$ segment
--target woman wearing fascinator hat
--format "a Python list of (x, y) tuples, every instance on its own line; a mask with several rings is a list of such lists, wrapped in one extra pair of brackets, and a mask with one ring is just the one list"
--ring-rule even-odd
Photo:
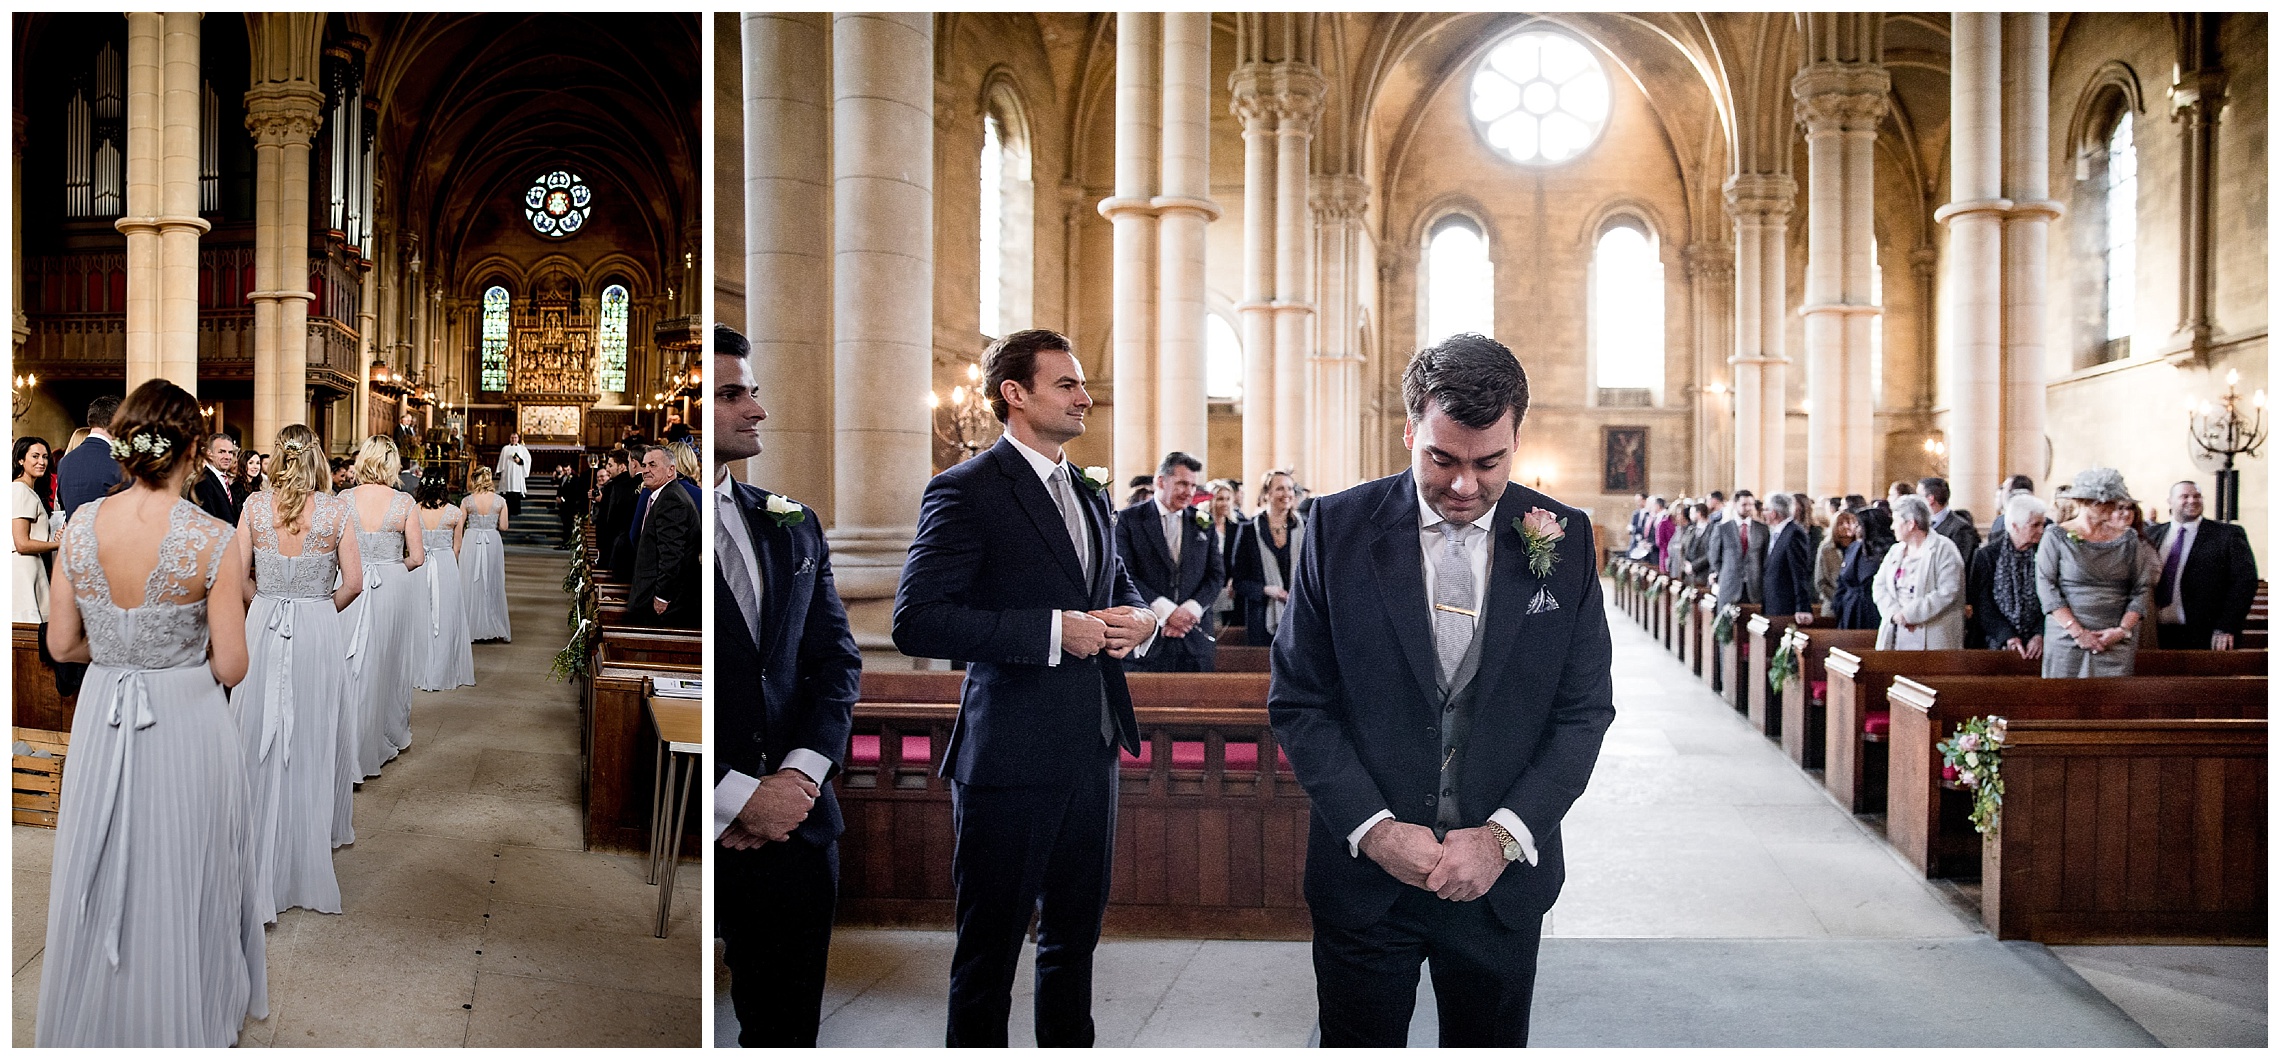
[(2118, 470), (2093, 467), (2076, 474), (2068, 492), (2078, 508), (2074, 516), (2045, 533), (2036, 558), (2036, 581), (2045, 616), (2043, 677), (2099, 677), (2132, 675), (2141, 626), (2153, 611), (2153, 591), (2160, 564), (2152, 548), (2130, 526), (2135, 504)]

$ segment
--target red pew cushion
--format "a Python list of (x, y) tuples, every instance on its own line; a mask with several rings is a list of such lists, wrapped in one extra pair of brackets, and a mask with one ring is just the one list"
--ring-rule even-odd
[[(1258, 763), (1258, 749), (1256, 743), (1230, 742), (1224, 745), (1226, 768), (1230, 771), (1241, 772), (1256, 771)], [(1201, 770), (1205, 764), (1205, 743), (1201, 741), (1173, 741), (1172, 768), (1184, 770)], [(1143, 742), (1138, 756), (1125, 751), (1121, 756), (1122, 768), (1143, 773), (1151, 768), (1153, 760), (1153, 742)], [(1277, 747), (1281, 771), (1288, 772), (1290, 767), (1287, 756)]]
[(1827, 689), (1828, 683), (1825, 679), (1809, 682), (1809, 695), (1811, 700), (1815, 702), (1825, 702), (1827, 697)]
[(1863, 731), (1866, 736), (1882, 739), (1888, 736), (1890, 729), (1890, 710), (1869, 711), (1863, 719)]
[[(877, 766), (881, 760), (881, 736), (872, 734), (857, 734), (852, 737), (848, 766), (852, 767), (863, 766)], [(906, 764), (922, 764), (931, 762), (931, 742), (928, 736), (905, 735), (901, 738), (902, 761)]]

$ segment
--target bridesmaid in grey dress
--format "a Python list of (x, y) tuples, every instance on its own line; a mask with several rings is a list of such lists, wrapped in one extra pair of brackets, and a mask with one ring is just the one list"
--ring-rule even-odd
[(307, 427), (296, 423), (280, 432), (270, 488), (247, 498), (232, 559), (253, 591), (248, 619), (250, 661), (248, 675), (232, 692), (242, 750), (251, 769), (256, 888), (266, 921), (295, 906), (333, 914), (343, 911), (331, 855), (337, 803), (348, 799), (339, 768), (341, 717), (347, 697), (346, 634), (339, 612), (360, 594), (362, 569), (347, 502), (323, 492), (329, 477), (319, 444)]
[(56, 570), (47, 643), (56, 659), (90, 663), (77, 705), (58, 813), (35, 1032), (38, 1047), (230, 1046), (238, 1040), (245, 1018), (267, 1018), (264, 922), (255, 902), (247, 772), (224, 687), (243, 680), (248, 666), (240, 570), (227, 559), (233, 530), (181, 497), (195, 468), (202, 423), (196, 399), (171, 383), (152, 379), (128, 396), (111, 421), (126, 487), (81, 507), (64, 533)]
[(427, 623), (419, 629), (423, 641), (420, 689), (430, 691), (443, 691), (475, 683), (459, 555), (464, 517), (460, 508), (445, 502), (447, 483), (439, 475), (423, 478), (418, 496), (420, 507), (418, 515), (426, 561), (422, 566)]
[(464, 572), (470, 638), (477, 641), (494, 640), (511, 641), (511, 629), (504, 585), (504, 552), (500, 532), (509, 526), (504, 500), (493, 489), (494, 481), (491, 470), (479, 467), (470, 473), (470, 492), (463, 500), (466, 516), (461, 566)]
[(2038, 590), (2045, 616), (2043, 677), (2104, 677), (2133, 675), (2138, 629), (2153, 612), (2153, 588), (2161, 566), (2153, 550), (2130, 526), (2134, 505), (2118, 471), (2097, 467), (2077, 474), (2071, 492), (2079, 508), (2074, 518), (2045, 532), (2035, 560)]
[[(409, 575), (425, 561), (421, 536), (405, 533), (412, 509), (412, 497), (394, 488), (401, 464), (393, 441), (376, 434), (362, 444), (355, 468), (359, 483), (342, 494), (350, 502), (363, 571), (363, 591), (343, 615), (349, 630), (350, 699), (356, 720), (352, 775), (356, 782), (378, 775), (382, 766), (410, 745), (409, 714), (426, 619), (425, 588)], [(346, 808), (336, 809), (335, 840), (340, 843)]]

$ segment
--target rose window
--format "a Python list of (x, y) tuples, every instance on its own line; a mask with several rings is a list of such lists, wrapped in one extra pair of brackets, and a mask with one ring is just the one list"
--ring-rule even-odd
[(534, 229), (544, 236), (559, 238), (570, 236), (580, 230), (590, 216), (592, 193), (580, 176), (564, 170), (556, 170), (541, 177), (525, 192), (524, 201), (526, 216)]
[(1551, 165), (1574, 158), (1594, 143), (1604, 128), (1609, 111), (1609, 82), (1599, 63), (1582, 44), (1565, 35), (1538, 31), (1518, 34), (1493, 48), (1472, 79), (1470, 112), (1480, 133), (1496, 151), (1513, 161), (1531, 165)]

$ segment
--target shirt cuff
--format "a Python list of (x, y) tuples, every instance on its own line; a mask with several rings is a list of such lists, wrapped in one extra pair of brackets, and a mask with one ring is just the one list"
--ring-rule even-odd
[(1390, 810), (1382, 810), (1367, 819), (1347, 836), (1347, 842), (1350, 857), (1359, 857), (1358, 843), (1380, 821), (1390, 819), (1394, 816)]
[(1046, 666), (1058, 666), (1062, 652), (1061, 644), (1062, 636), (1062, 612), (1056, 610), (1049, 613), (1049, 644)]
[(786, 753), (781, 769), (795, 769), (808, 776), (810, 780), (819, 786), (823, 784), (832, 770), (831, 760), (825, 755), (810, 749), (800, 748)]
[(717, 842), (729, 825), (734, 822), (743, 807), (760, 786), (757, 778), (731, 769), (716, 785), (712, 837)]
[(1155, 613), (1160, 623), (1176, 609), (1174, 604), (1166, 597), (1159, 596), (1150, 602), (1149, 609)]
[(1193, 619), (1201, 619), (1203, 615), (1203, 607), (1194, 600), (1190, 599), (1182, 603), (1176, 610), (1187, 612)]
[(1147, 652), (1157, 641), (1162, 632), (1164, 622), (1159, 614), (1157, 621), (1148, 638), (1135, 647), (1130, 654), (1130, 658), (1137, 658), (1144, 657)]
[(1506, 808), (1500, 808), (1490, 815), (1489, 820), (1503, 826), (1514, 837), (1521, 849), (1525, 860), (1531, 867), (1538, 864), (1538, 852), (1531, 832), (1514, 812)]

